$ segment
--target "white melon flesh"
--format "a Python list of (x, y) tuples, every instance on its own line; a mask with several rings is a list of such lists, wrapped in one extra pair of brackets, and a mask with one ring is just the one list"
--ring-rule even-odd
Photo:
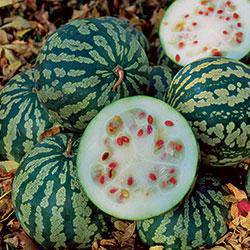
[(196, 176), (198, 157), (198, 147), (192, 131), (187, 122), (182, 115), (165, 103), (155, 98), (143, 96), (136, 96), (121, 99), (104, 108), (90, 123), (86, 129), (81, 139), (77, 159), (77, 169), (80, 182), (87, 195), (95, 205), (105, 212), (117, 218), (132, 220), (139, 220), (153, 217), (171, 209), (179, 203), (190, 190)]
[(176, 63), (183, 66), (196, 60), (211, 56), (222, 56), (234, 59), (240, 59), (247, 55), (250, 50), (250, 0), (234, 0), (230, 1), (222, 0), (176, 0), (167, 10), (161, 22), (159, 34), (162, 47), (167, 55)]

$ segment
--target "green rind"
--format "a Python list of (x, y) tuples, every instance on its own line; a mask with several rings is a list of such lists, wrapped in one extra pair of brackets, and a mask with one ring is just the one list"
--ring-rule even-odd
[(147, 92), (147, 95), (164, 101), (170, 84), (172, 80), (172, 70), (167, 66), (152, 66), (154, 67), (149, 67), (149, 88)]
[(54, 137), (48, 138), (36, 145), (30, 153), (24, 157), (16, 173), (13, 184), (12, 191), (12, 199), (16, 215), (21, 225), (28, 234), (36, 241), (47, 249), (81, 249), (90, 247), (93, 240), (101, 238), (101, 234), (107, 231), (104, 215), (90, 202), (84, 193), (80, 190), (79, 185), (76, 179), (76, 151), (78, 147), (78, 138), (73, 137), (72, 153), (72, 157), (66, 157), (64, 153), (66, 149), (69, 135), (63, 134), (59, 134)]
[(184, 67), (174, 78), (170, 85), (166, 100), (169, 104), (181, 113), (189, 122), (200, 144), (203, 162), (212, 166), (229, 166), (234, 165), (249, 157), (250, 147), (250, 109), (249, 105), (250, 99), (250, 68), (242, 63), (231, 59), (221, 58), (205, 58), (192, 63)]
[[(106, 18), (94, 18), (90, 19), (81, 19), (73, 21), (63, 26), (50, 36), (39, 54), (37, 61), (37, 68), (40, 73), (40, 77), (37, 82), (38, 94), (41, 99), (51, 114), (56, 117), (58, 121), (68, 128), (77, 131), (81, 131), (86, 127), (88, 123), (104, 106), (120, 98), (145, 93), (148, 86), (148, 60), (145, 52), (135, 37), (119, 25), (113, 23), (113, 21)], [(119, 77), (113, 71), (118, 65), (124, 69), (125, 77), (115, 92), (113, 88)]]
[(143, 242), (150, 246), (157, 245), (163, 245), (165, 250), (192, 250), (205, 245), (207, 246), (212, 244), (227, 232), (226, 220), (228, 211), (228, 205), (223, 198), (226, 192), (219, 181), (215, 178), (209, 177), (203, 177), (198, 182), (193, 192), (183, 204), (176, 209), (152, 219), (141, 221), (137, 223), (137, 228), (139, 235)]
[(145, 35), (144, 36), (143, 32), (136, 28), (136, 27), (129, 25), (129, 22), (123, 19), (121, 19), (113, 17), (107, 16), (109, 17), (102, 17), (106, 20), (109, 20), (113, 22), (114, 25), (116, 25), (118, 24), (133, 35), (143, 48), (146, 52), (149, 52), (150, 46), (149, 42)]
[(46, 111), (34, 90), (35, 80), (39, 73), (35, 70), (27, 70), (27, 71), (20, 73), (11, 79), (1, 91), (0, 94), (0, 153), (5, 159), (12, 160), (19, 162), (24, 155), (32, 149), (39, 139), (40, 134), (45, 130), (53, 126), (49, 119), (49, 117)]

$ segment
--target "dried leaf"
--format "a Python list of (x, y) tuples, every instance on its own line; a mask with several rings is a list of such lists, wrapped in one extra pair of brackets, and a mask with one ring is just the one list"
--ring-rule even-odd
[(5, 44), (9, 43), (7, 34), (4, 30), (0, 30), (0, 44), (4, 45)]
[(10, 22), (11, 23), (4, 24), (6, 25), (1, 26), (1, 29), (8, 28), (14, 28), (18, 30), (27, 29), (32, 29), (32, 27), (31, 23), (27, 20), (20, 16), (18, 16), (14, 18), (15, 19)]
[(230, 211), (230, 213), (232, 217), (232, 218), (236, 218), (240, 215), (239, 214), (238, 208), (236, 203), (235, 203), (233, 204), (232, 205)]
[(0, 0), (0, 8), (10, 5), (13, 5), (19, 2), (24, 1), (22, 0)]
[(102, 239), (100, 242), (101, 245), (104, 246), (117, 246), (117, 241), (116, 243), (115, 239)]
[[(18, 167), (19, 165), (20, 164), (15, 161), (0, 161), (0, 169), (4, 169), (6, 171), (4, 172), (9, 172), (13, 170), (16, 170)], [(1, 173), (0, 175), (1, 177)]]
[(240, 216), (240, 225), (248, 230), (250, 230), (250, 213), (248, 213), (248, 215), (246, 217)]
[(237, 200), (238, 201), (240, 201), (244, 199), (247, 199), (247, 196), (245, 192), (241, 190), (240, 190), (230, 183), (226, 185), (229, 190), (233, 193)]
[(227, 248), (220, 246), (216, 246), (210, 249), (211, 250), (229, 250)]
[(126, 228), (128, 227), (128, 223), (125, 222), (120, 220), (118, 220), (114, 222), (114, 227), (118, 230), (124, 232), (125, 232)]
[(152, 18), (150, 20), (151, 24), (153, 25), (155, 30), (158, 30), (160, 25), (161, 19), (162, 21), (163, 16), (165, 13), (165, 9), (162, 8), (158, 10), (154, 10)]

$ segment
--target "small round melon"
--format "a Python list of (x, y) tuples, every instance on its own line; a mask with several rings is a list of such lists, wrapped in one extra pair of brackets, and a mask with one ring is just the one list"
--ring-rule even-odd
[(250, 0), (234, 0), (230, 1), (222, 0), (176, 0), (167, 10), (161, 22), (159, 34), (162, 47), (169, 58), (170, 58), (176, 63), (183, 66), (198, 59), (210, 56), (223, 56), (234, 59), (240, 59), (247, 55), (250, 50), (249, 42), (250, 38), (250, 20), (249, 16), (250, 10)]
[(176, 206), (190, 190), (196, 174), (198, 158), (198, 147), (191, 129), (185, 119), (177, 112), (167, 104), (155, 98), (143, 96), (136, 96), (119, 100), (103, 109), (89, 124), (81, 138), (77, 160), (79, 181), (87, 195), (95, 205), (105, 212), (115, 217), (123, 219), (134, 220), (149, 218), (162, 213)]
[(200, 145), (202, 158), (204, 164), (212, 166), (232, 166), (237, 164), (243, 160), (249, 158), (250, 142), (250, 109), (249, 105), (250, 101), (250, 69), (247, 65), (231, 59), (210, 57), (210, 58), (201, 59), (189, 64), (177, 73), (170, 85), (166, 99), (167, 103), (181, 113), (187, 120), (190, 124)]

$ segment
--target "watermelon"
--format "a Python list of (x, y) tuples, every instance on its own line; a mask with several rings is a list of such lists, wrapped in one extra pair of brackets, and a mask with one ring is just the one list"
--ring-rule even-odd
[(117, 218), (132, 220), (138, 220), (152, 217), (171, 209), (178, 204), (192, 187), (196, 175), (198, 160), (198, 147), (191, 129), (185, 119), (177, 112), (163, 101), (147, 96), (135, 96), (121, 99), (107, 106), (90, 122), (81, 138), (77, 160), (77, 167), (79, 182), (89, 198), (95, 205), (105, 212)]
[(250, 108), (249, 104), (250, 100), (250, 68), (242, 63), (231, 59), (211, 57), (205, 59), (201, 59), (186, 66), (177, 73), (170, 85), (166, 99), (167, 103), (180, 112), (189, 122), (200, 144), (202, 157), (204, 164), (214, 166), (231, 166), (236, 164), (249, 157), (250, 147), (250, 117), (249, 119)]
[(172, 81), (172, 70), (167, 66), (151, 66), (153, 67), (149, 67), (149, 88), (147, 92), (147, 95), (150, 96), (163, 100), (165, 99), (165, 96), (168, 90), (170, 82)]
[(137, 28), (129, 24), (130, 23), (126, 20), (113, 17), (107, 16), (108, 17), (103, 17), (103, 19), (108, 20), (109, 20), (115, 25), (119, 24), (120, 25), (126, 30), (132, 34), (141, 45), (146, 52), (149, 52), (150, 46), (149, 42), (145, 35), (144, 35), (142, 31), (141, 31)]
[(223, 198), (226, 193), (225, 189), (221, 186), (221, 182), (216, 178), (207, 176), (198, 180), (195, 189), (189, 197), (178, 208), (159, 216), (147, 220), (139, 221), (137, 224), (137, 230), (142, 241), (148, 245), (163, 245), (165, 250), (192, 250), (205, 245), (211, 245), (214, 243), (227, 232), (226, 220), (229, 206)]
[(50, 113), (61, 123), (67, 128), (80, 132), (86, 127), (88, 123), (104, 106), (122, 97), (145, 93), (148, 87), (148, 60), (145, 52), (142, 47), (132, 34), (121, 27), (121, 25), (114, 24), (113, 19), (103, 18), (92, 18), (88, 19), (79, 19), (71, 22), (61, 27), (53, 34), (48, 39), (38, 56), (36, 69), (40, 72), (40, 77), (37, 82), (38, 95)]
[(215, 1), (209, 0), (176, 0), (166, 11), (161, 21), (159, 32), (160, 40), (162, 47), (169, 58), (177, 64), (184, 66), (201, 58), (213, 56), (222, 56), (238, 60), (242, 58), (248, 54), (250, 50), (249, 42), (250, 38), (250, 21), (249, 17), (250, 9), (250, 0), (231, 0), (233, 1), (219, 0)]
[(49, 120), (49, 117), (45, 109), (37, 96), (35, 86), (35, 78), (40, 74), (35, 70), (28, 70), (21, 73), (12, 78), (0, 92), (0, 153), (5, 159), (14, 160), (19, 162), (24, 155), (26, 153), (30, 151), (38, 141), (41, 133), (52, 126), (52, 124)]
[(12, 190), (12, 199), (14, 206), (16, 216), (26, 233), (37, 242), (47, 249), (81, 249), (89, 247), (94, 239), (99, 239), (103, 233), (107, 231), (106, 220), (105, 216), (94, 206), (80, 189), (79, 185), (76, 178), (76, 153), (78, 146), (78, 138), (69, 134), (59, 134), (55, 136), (45, 139), (34, 147), (22, 160), (14, 178)]

